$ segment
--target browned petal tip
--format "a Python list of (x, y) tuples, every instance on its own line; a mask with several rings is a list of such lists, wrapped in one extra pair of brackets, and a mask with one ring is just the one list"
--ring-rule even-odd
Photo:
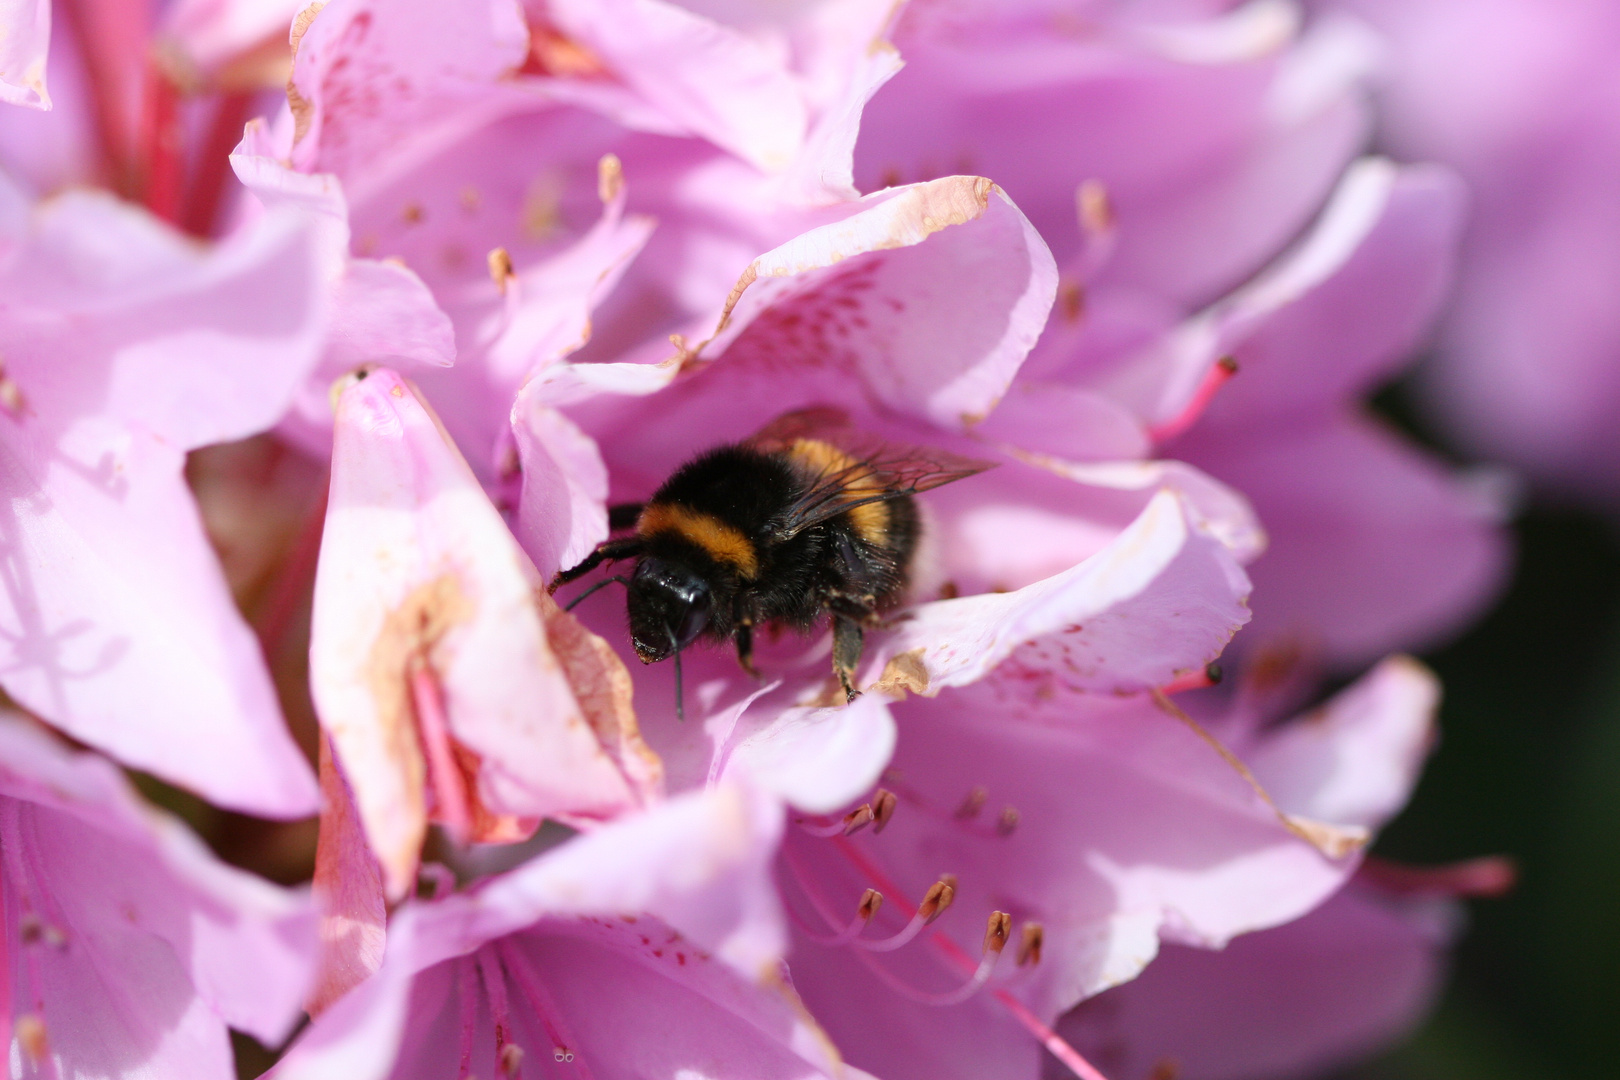
[(999, 954), (1006, 945), (1010, 935), (1011, 919), (1008, 913), (1000, 911), (993, 911), (988, 918), (983, 948), (985, 953)]
[(945, 879), (946, 875), (930, 887), (919, 906), (918, 913), (925, 923), (931, 923), (946, 911), (954, 900), (954, 877), (949, 884)]
[(874, 832), (881, 832), (893, 817), (897, 806), (897, 798), (893, 792), (880, 788), (875, 794), (872, 804), (874, 817)]
[(488, 265), (490, 274), (498, 290), (502, 295), (506, 293), (509, 281), (516, 276), (513, 262), (509, 253), (504, 247), (496, 247), (488, 253)]
[(869, 922), (883, 905), (883, 895), (875, 889), (867, 888), (864, 893), (858, 906), (857, 913), (858, 918), (864, 922)]
[(844, 836), (854, 834), (873, 822), (876, 817), (871, 804), (864, 804), (844, 816)]
[(1023, 924), (1016, 959), (1019, 966), (1031, 966), (1039, 964), (1044, 940), (1044, 929), (1041, 923), (1031, 921)]

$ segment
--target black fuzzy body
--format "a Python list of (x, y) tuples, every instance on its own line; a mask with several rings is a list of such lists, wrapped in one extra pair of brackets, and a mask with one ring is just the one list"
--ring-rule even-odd
[[(896, 494), (872, 510), (846, 511), (792, 533), (789, 528), (793, 507), (817, 482), (818, 474), (790, 451), (731, 445), (707, 451), (682, 466), (660, 487), (642, 510), (643, 523), (660, 507), (676, 507), (706, 515), (732, 528), (748, 542), (757, 565), (752, 575), (744, 573), (734, 560), (716, 558), (709, 548), (676, 528), (642, 533), (642, 554), (685, 569), (707, 584), (714, 600), (703, 636), (715, 640), (729, 640), (740, 628), (775, 623), (808, 632), (829, 611), (864, 621), (902, 601), (919, 532), (917, 509), (910, 495)], [(635, 623), (636, 589), (632, 583), (630, 605)], [(873, 518), (882, 518), (882, 528), (873, 528)]]

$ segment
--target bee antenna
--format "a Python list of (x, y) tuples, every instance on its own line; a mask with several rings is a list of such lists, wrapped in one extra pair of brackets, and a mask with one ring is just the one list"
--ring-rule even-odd
[(684, 722), (684, 711), (681, 656), (681, 650), (674, 631), (666, 626), (674, 651), (673, 655), (675, 676), (675, 698), (676, 712), (678, 721)]
[(629, 586), (629, 579), (623, 576), (610, 576), (585, 590), (565, 605), (564, 610), (570, 611), (588, 597), (597, 591), (611, 583), (616, 582)]

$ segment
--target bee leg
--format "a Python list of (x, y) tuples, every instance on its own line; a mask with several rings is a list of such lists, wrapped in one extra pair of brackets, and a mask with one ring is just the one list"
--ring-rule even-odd
[(554, 593), (559, 586), (580, 578), (605, 561), (623, 559), (641, 554), (643, 541), (638, 537), (616, 540), (609, 540), (600, 545), (580, 563), (574, 567), (557, 573), (548, 586), (548, 592)]
[(752, 637), (752, 623), (746, 622), (737, 625), (734, 636), (738, 660), (741, 668), (756, 680), (761, 679), (761, 675), (752, 659), (753, 644)]
[(613, 505), (608, 508), (608, 520), (610, 531), (617, 532), (633, 527), (637, 522), (645, 504), (641, 503), (626, 503)]
[(834, 670), (846, 695), (846, 702), (853, 701), (859, 694), (853, 683), (863, 649), (864, 633), (861, 623), (855, 619), (835, 613), (833, 617), (833, 650), (832, 654)]

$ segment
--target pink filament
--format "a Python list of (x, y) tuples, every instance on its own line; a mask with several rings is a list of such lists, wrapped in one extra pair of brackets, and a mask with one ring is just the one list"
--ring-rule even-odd
[[(1005, 989), (998, 988), (991, 991), (992, 996), (1056, 1058), (1083, 1080), (1108, 1080), (1101, 1072)], [(914, 912), (895, 883), (889, 879), (879, 866), (847, 838), (837, 837), (831, 841), (853, 864), (873, 881), (875, 887), (894, 897), (896, 904)], [(936, 931), (928, 937), (936, 948), (964, 972), (976, 972), (978, 966), (965, 951), (943, 933)]]
[(413, 664), (409, 676), (411, 693), (427, 767), (429, 782), (435, 797), (437, 818), (457, 842), (464, 842), (470, 830), (467, 793), (451, 747), (440, 687), (431, 670), (424, 664)]
[(1223, 358), (1212, 365), (1182, 411), (1175, 416), (1149, 429), (1149, 437), (1157, 444), (1161, 444), (1182, 434), (1194, 424), (1207, 408), (1220, 388), (1236, 374), (1237, 366), (1228, 358)]
[(594, 1080), (593, 1074), (578, 1051), (579, 1045), (567, 1028), (561, 1013), (527, 956), (513, 943), (504, 939), (498, 945), (506, 967), (532, 1011), (539, 1019), (553, 1045), (553, 1056), (566, 1051), (573, 1055), (570, 1063), (583, 1080)]

